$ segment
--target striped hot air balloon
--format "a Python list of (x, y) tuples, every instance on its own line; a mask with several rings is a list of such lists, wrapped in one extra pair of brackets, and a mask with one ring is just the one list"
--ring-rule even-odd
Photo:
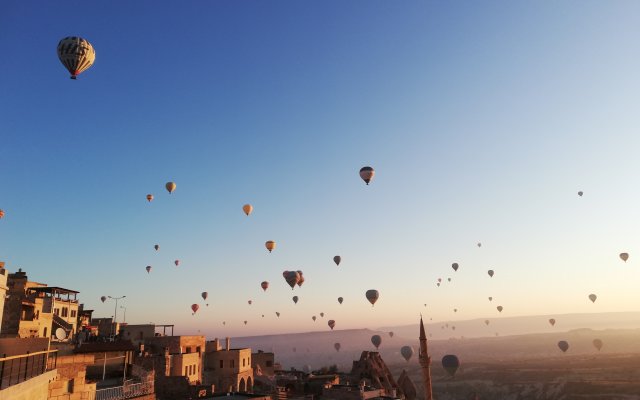
[(60, 61), (71, 74), (71, 79), (77, 79), (77, 75), (78, 75), (92, 66), (95, 60), (95, 51), (92, 45), (85, 39), (76, 36), (64, 37), (58, 44), (57, 53)]

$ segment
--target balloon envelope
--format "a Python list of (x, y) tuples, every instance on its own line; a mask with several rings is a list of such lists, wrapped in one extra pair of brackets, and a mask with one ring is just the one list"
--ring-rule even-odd
[(328, 324), (328, 325), (331, 329), (332, 330), (334, 329), (335, 325), (335, 321), (333, 320), (329, 320), (327, 324)]
[(458, 270), (459, 266), (459, 264), (457, 263), (453, 263), (452, 266), (453, 270), (456, 271)]
[(146, 197), (149, 203), (150, 202), (154, 199), (154, 197), (152, 194), (148, 194)]
[(371, 341), (374, 346), (378, 349), (382, 341), (380, 335), (374, 335), (371, 337)]
[(166, 190), (171, 194), (176, 188), (177, 187), (175, 183), (173, 182), (167, 182), (165, 186)]
[(494, 271), (492, 270), (488, 270), (488, 275), (491, 277), (495, 276), (494, 275)]
[(371, 289), (366, 291), (365, 295), (367, 299), (372, 305), (373, 306), (377, 301), (379, 297), (379, 293), (377, 290)]
[(375, 174), (375, 172), (373, 168), (369, 166), (366, 166), (361, 168), (359, 173), (362, 180), (363, 179), (368, 186), (371, 180), (372, 180)]
[(341, 261), (341, 256), (337, 255), (336, 255), (333, 259), (336, 265), (339, 266), (339, 265)]
[(156, 244), (155, 246), (154, 244), (154, 248), (157, 252), (159, 250), (160, 246)]
[(629, 254), (627, 253), (620, 253), (619, 257), (625, 262), (628, 260), (629, 256)]
[(208, 296), (208, 292), (203, 292), (202, 291), (201, 296), (204, 299), (202, 300), (207, 300)]
[(442, 359), (442, 365), (445, 370), (449, 373), (450, 376), (454, 377), (456, 372), (459, 368), (460, 364), (458, 357), (454, 355), (445, 355)]
[(4, 211), (0, 209), (0, 219), (2, 219), (4, 217), (5, 213)]
[(193, 304), (192, 303), (191, 308), (194, 314), (199, 310), (199, 305), (197, 304)]
[(557, 321), (553, 318), (552, 318), (548, 320), (551, 326), (554, 326), (556, 322)]
[(340, 297), (338, 299), (339, 304), (342, 304), (343, 303), (343, 299), (344, 298)]
[(597, 297), (595, 294), (591, 294), (588, 296), (591, 301), (594, 302), (596, 301)]
[(578, 191), (578, 194), (581, 198), (583, 195), (583, 191)]
[(147, 266), (146, 269), (147, 273), (149, 273), (151, 271), (152, 267), (151, 266)]
[(301, 278), (300, 274), (296, 271), (283, 271), (283, 276), (292, 289), (292, 291)]
[(76, 79), (77, 75), (78, 75), (93, 65), (95, 58), (95, 51), (92, 45), (87, 40), (80, 37), (73, 36), (64, 38), (58, 43), (57, 49), (57, 53), (60, 61), (71, 74), (71, 79)]
[(174, 263), (176, 266), (179, 266), (180, 262), (180, 260), (175, 260)]
[(490, 322), (489, 320), (485, 320), (484, 322), (486, 323), (484, 324), (488, 326)]
[(599, 352), (603, 346), (603, 344), (602, 340), (598, 339), (594, 339), (592, 343), (593, 343), (594, 346)]
[(252, 213), (253, 209), (253, 206), (250, 204), (245, 204), (242, 208), (245, 214), (248, 216)]
[(566, 352), (568, 350), (569, 346), (568, 342), (563, 340), (558, 342), (558, 347), (564, 352)]
[(299, 299), (298, 296), (293, 296), (292, 300), (296, 305)]
[(502, 312), (503, 308), (502, 306), (497, 306), (497, 310), (500, 312)]
[(266, 291), (267, 290), (269, 286), (269, 282), (265, 281), (264, 281), (262, 282), (261, 283), (261, 289), (262, 287), (263, 291)]
[(105, 303), (104, 302), (106, 301), (107, 297), (105, 296), (101, 296), (101, 302)]
[(340, 343), (334, 343), (334, 347), (336, 351), (340, 351), (341, 345)]
[(276, 247), (276, 243), (273, 241), (268, 241), (264, 243), (267, 250), (271, 253)]
[(411, 358), (413, 356), (414, 352), (413, 348), (410, 346), (403, 346), (400, 351), (401, 354), (404, 359), (408, 362)]
[(391, 338), (394, 336), (394, 332), (392, 331), (391, 331), (388, 333)]
[(322, 311), (320, 314), (321, 317), (324, 317), (324, 313)]

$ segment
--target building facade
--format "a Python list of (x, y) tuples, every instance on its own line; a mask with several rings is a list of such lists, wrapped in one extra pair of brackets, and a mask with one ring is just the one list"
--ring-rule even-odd
[(252, 354), (250, 348), (232, 349), (230, 343), (230, 338), (226, 338), (224, 349), (218, 339), (206, 343), (205, 358), (204, 382), (215, 386), (216, 392), (250, 392), (253, 390), (254, 378), (254, 371), (252, 367)]

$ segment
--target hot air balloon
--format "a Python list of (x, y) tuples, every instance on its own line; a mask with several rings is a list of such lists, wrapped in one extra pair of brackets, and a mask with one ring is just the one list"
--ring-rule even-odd
[(269, 252), (270, 253), (276, 248), (276, 244), (275, 242), (270, 240), (265, 243), (265, 246), (266, 248)]
[(2, 219), (4, 217), (5, 213), (1, 208), (0, 210), (0, 219)]
[(460, 363), (456, 355), (445, 355), (442, 359), (442, 366), (451, 377), (454, 377), (460, 365)]
[(203, 292), (202, 291), (201, 296), (203, 299), (204, 300), (206, 301), (208, 297), (208, 292)]
[(484, 322), (486, 323), (484, 324), (488, 326), (490, 322), (490, 320), (485, 320)]
[(159, 250), (160, 246), (156, 244), (155, 246), (154, 244), (154, 248), (157, 252)]
[(298, 286), (301, 287), (305, 280), (302, 271), (298, 270), (299, 271), (295, 271), (299, 274), (299, 279), (297, 283)]
[(333, 260), (338, 267), (341, 261), (341, 256), (337, 255), (335, 256), (334, 256)]
[(253, 206), (250, 204), (245, 204), (242, 208), (247, 217), (248, 216), (252, 213), (253, 209)]
[(339, 352), (341, 347), (341, 344), (339, 343), (334, 343), (334, 346), (335, 350)]
[(76, 79), (78, 75), (92, 66), (95, 60), (95, 51), (92, 45), (87, 40), (80, 37), (72, 36), (70, 37), (66, 37), (59, 42), (57, 48), (57, 53), (60, 61), (71, 74), (71, 79)]
[(197, 304), (193, 304), (192, 303), (191, 308), (192, 309), (194, 316), (195, 314), (199, 309), (199, 305)]
[(223, 321), (223, 325), (226, 325), (226, 321)]
[(401, 355), (408, 363), (412, 356), (413, 356), (414, 352), (413, 348), (410, 346), (403, 346), (400, 351)]
[(553, 326), (554, 326), (556, 322), (557, 321), (553, 318), (549, 319), (548, 321), (552, 327)]
[(456, 271), (458, 270), (459, 266), (459, 264), (457, 263), (453, 263), (452, 266), (453, 270)]
[(602, 340), (598, 339), (594, 339), (592, 343), (593, 343), (594, 347), (596, 347), (596, 348), (599, 352), (603, 346), (603, 344)]
[(262, 318), (264, 318), (264, 314), (262, 314)]
[(627, 253), (620, 253), (619, 257), (625, 262), (628, 260), (629, 256), (629, 254)]
[(493, 297), (489, 296), (488, 299), (490, 301), (492, 301)]
[(248, 320), (247, 322), (245, 319), (244, 324), (245, 325), (247, 325)]
[(293, 347), (292, 350), (295, 354), (296, 351), (296, 347)]
[(447, 278), (448, 282), (451, 282), (451, 278)]
[(279, 318), (280, 314), (279, 312), (276, 312), (277, 317)]
[(148, 194), (146, 197), (146, 199), (149, 201), (147, 202), (151, 202), (154, 198), (155, 197), (151, 194)]
[(503, 308), (502, 306), (497, 306), (497, 310), (500, 312), (502, 312)]
[(380, 335), (374, 335), (371, 337), (371, 341), (374, 346), (378, 349), (382, 341)]
[(298, 296), (293, 296), (292, 300), (296, 305), (299, 299)]
[(300, 279), (300, 274), (296, 271), (283, 271), (283, 276), (292, 289), (293, 290)]
[(379, 297), (379, 293), (377, 290), (371, 289), (372, 290), (367, 290), (365, 295), (367, 299), (372, 305), (372, 306), (375, 304)]
[(375, 174), (374, 168), (367, 166), (361, 168), (359, 173), (362, 180), (363, 179), (368, 186), (370, 182), (373, 178)]
[(176, 266), (179, 266), (180, 262), (180, 260), (175, 260), (174, 263)]
[(591, 294), (588, 296), (591, 301), (594, 302), (596, 301), (597, 297), (595, 294)]
[(149, 272), (153, 269), (152, 268), (151, 266), (147, 266), (146, 269), (147, 273), (151, 273)]
[(335, 326), (335, 321), (333, 320), (329, 320), (328, 322), (328, 326), (332, 329), (330, 330), (333, 330)]
[(440, 287), (440, 282), (438, 282), (437, 285), (437, 287)]
[(343, 302), (343, 297), (339, 297), (338, 300), (339, 304), (342, 304)]
[(457, 328), (454, 326), (452, 326), (452, 330), (455, 330)]
[(479, 241), (477, 244), (478, 245), (476, 246), (480, 248), (482, 245), (481, 241), (480, 243)]
[(104, 303), (106, 301), (107, 297), (105, 296), (101, 296), (101, 298), (100, 298), (102, 303)]
[(394, 336), (394, 332), (392, 331), (391, 331), (388, 333), (391, 338)]
[(322, 311), (320, 314), (321, 317), (324, 317), (324, 313)]
[(251, 305), (252, 304), (252, 300), (248, 300), (248, 304)]
[(457, 312), (457, 308), (453, 308), (455, 309), (452, 311)]
[(488, 275), (491, 277), (495, 276), (494, 275), (494, 271), (492, 270), (488, 270)]
[(263, 291), (266, 291), (267, 290), (269, 286), (269, 282), (265, 281), (264, 281), (262, 282), (261, 283), (261, 289), (262, 287)]
[(173, 182), (167, 182), (165, 186), (166, 190), (171, 194), (176, 188), (176, 184)]
[(569, 346), (568, 342), (563, 340), (561, 341), (559, 341), (557, 345), (563, 351), (561, 352), (566, 352), (568, 350)]
[(578, 191), (578, 194), (581, 198), (583, 195), (583, 191)]
[(316, 316), (312, 316), (312, 319), (315, 323), (316, 319)]

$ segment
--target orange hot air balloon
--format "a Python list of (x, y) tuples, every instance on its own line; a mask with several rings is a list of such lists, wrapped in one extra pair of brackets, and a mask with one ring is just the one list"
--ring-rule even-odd
[(252, 213), (253, 209), (253, 206), (250, 204), (245, 204), (242, 208), (245, 214), (248, 216)]
[(334, 256), (333, 260), (338, 267), (341, 261), (341, 256), (337, 255), (335, 256)]
[(269, 252), (270, 253), (276, 248), (276, 244), (275, 242), (270, 240), (265, 243), (265, 246), (266, 248)]
[(361, 168), (359, 174), (360, 176), (365, 182), (368, 185), (373, 178), (375, 174), (375, 172), (373, 168), (369, 166), (366, 166)]
[(151, 266), (147, 266), (146, 269), (147, 273), (151, 273), (149, 272), (153, 269), (152, 268)]
[(261, 284), (261, 289), (262, 287), (263, 291), (266, 291), (267, 290), (269, 286), (269, 282), (265, 281), (264, 280)]
[(303, 276), (303, 272), (299, 270), (297, 271), (296, 271), (299, 275), (300, 278), (299, 279), (297, 283), (298, 286), (301, 287), (305, 280)]
[(76, 79), (78, 75), (92, 66), (95, 60), (96, 53), (92, 45), (84, 38), (74, 36), (70, 36), (60, 40), (57, 47), (57, 54), (61, 62), (71, 75), (71, 79)]
[(335, 325), (336, 324), (334, 320), (329, 320), (328, 323), (328, 325), (331, 329), (332, 330), (334, 329)]
[(0, 219), (1, 219), (5, 216), (5, 212), (1, 209), (0, 210)]
[(177, 267), (178, 266), (180, 265), (180, 260), (175, 260), (174, 263)]
[(191, 308), (193, 312), (194, 315), (199, 309), (199, 305), (197, 304), (193, 304), (192, 303)]
[(174, 192), (176, 188), (177, 187), (175, 183), (173, 182), (167, 182), (165, 186), (166, 189), (170, 194)]
[(146, 199), (149, 201), (147, 202), (151, 202), (154, 198), (155, 197), (151, 194), (148, 194), (146, 197)]

